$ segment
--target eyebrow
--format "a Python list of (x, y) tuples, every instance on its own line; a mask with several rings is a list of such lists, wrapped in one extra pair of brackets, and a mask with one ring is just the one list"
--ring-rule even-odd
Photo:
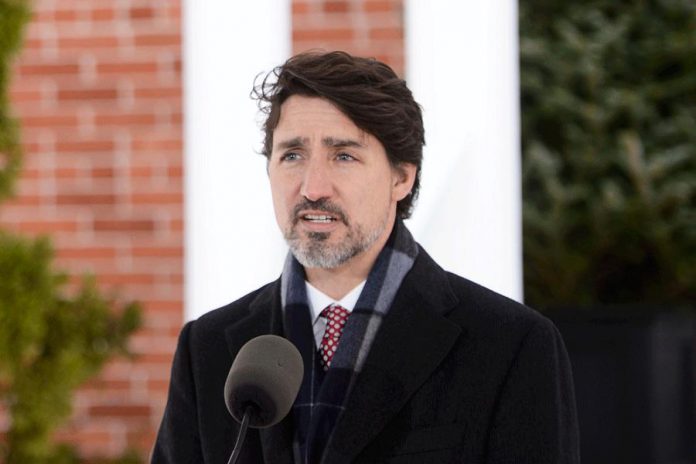
[(365, 146), (364, 144), (354, 140), (350, 139), (339, 139), (331, 137), (327, 137), (322, 140), (323, 145), (332, 148), (342, 148), (347, 147), (364, 148)]
[(279, 150), (287, 149), (292, 148), (303, 147), (307, 143), (307, 138), (297, 137), (288, 140), (282, 141), (277, 143), (275, 148)]
[[(348, 147), (365, 148), (364, 144), (351, 139), (341, 139), (333, 137), (326, 137), (321, 140), (323, 145), (330, 148), (343, 148)], [(296, 137), (288, 140), (277, 142), (276, 149), (280, 150), (294, 148), (300, 148), (306, 146), (308, 143), (308, 137)]]

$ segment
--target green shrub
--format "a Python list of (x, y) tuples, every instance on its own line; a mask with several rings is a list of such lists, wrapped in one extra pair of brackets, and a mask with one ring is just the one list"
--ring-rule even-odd
[(74, 296), (67, 298), (65, 288), (68, 276), (52, 271), (52, 252), (47, 239), (32, 240), (0, 233), (0, 316), (0, 351), (3, 355), (0, 365), (0, 398), (9, 408), (11, 424), (7, 437), (6, 463), (42, 462), (50, 458), (54, 450), (50, 442), (50, 433), (70, 414), (71, 396), (74, 389), (97, 372), (112, 355), (125, 352), (128, 336), (140, 325), (140, 314), (135, 304), (127, 304), (117, 315), (112, 311), (114, 301), (99, 294), (93, 280), (85, 279)]

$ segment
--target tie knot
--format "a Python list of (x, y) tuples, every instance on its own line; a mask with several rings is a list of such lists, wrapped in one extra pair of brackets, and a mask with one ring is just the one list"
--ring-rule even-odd
[(324, 309), (320, 314), (323, 317), (329, 320), (329, 321), (334, 320), (341, 320), (345, 321), (345, 320), (349, 314), (348, 310), (337, 304), (331, 304)]

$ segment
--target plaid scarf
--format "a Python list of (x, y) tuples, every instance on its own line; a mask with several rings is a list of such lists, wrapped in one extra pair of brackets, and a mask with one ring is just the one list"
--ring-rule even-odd
[(377, 258), (354, 309), (348, 319), (329, 370), (325, 372), (320, 367), (306, 292), (304, 268), (289, 252), (281, 279), (281, 301), (283, 309), (286, 336), (297, 346), (303, 358), (305, 373), (299, 393), (293, 407), (295, 430), (294, 449), (296, 462), (303, 464), (319, 463), (357, 376), (361, 370), (376, 334), (384, 317), (389, 310), (403, 279), (411, 268), (418, 252), (417, 244), (401, 220), (397, 219), (389, 239)]

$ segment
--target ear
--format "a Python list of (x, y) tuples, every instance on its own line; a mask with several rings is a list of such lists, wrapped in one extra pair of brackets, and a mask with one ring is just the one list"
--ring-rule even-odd
[(409, 163), (402, 163), (397, 166), (392, 168), (392, 176), (393, 182), (392, 199), (397, 202), (403, 199), (410, 194), (415, 181), (417, 169), (416, 165)]

